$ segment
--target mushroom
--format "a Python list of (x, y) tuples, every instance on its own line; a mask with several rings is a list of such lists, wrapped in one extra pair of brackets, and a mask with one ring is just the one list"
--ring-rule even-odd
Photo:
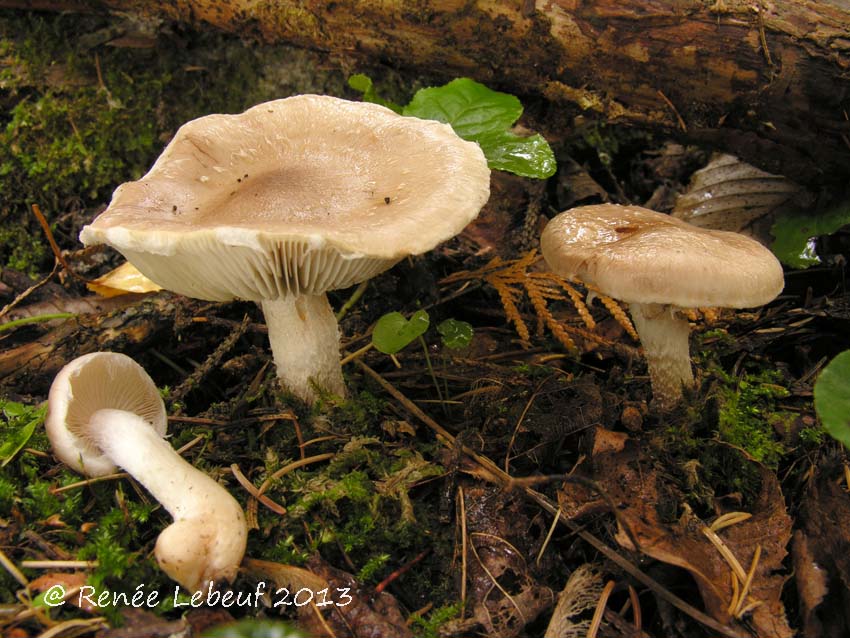
[(237, 298), (260, 301), (267, 323), (271, 348), (283, 386), (309, 403), (315, 399), (313, 383), (336, 394), (345, 395), (339, 359), (339, 329), (325, 292), (359, 283), (386, 270), (406, 256), (420, 254), (459, 233), (476, 215), (489, 197), (489, 168), (479, 145), (460, 139), (447, 124), (399, 115), (382, 106), (317, 95), (302, 95), (256, 105), (240, 115), (209, 115), (184, 124), (143, 179), (119, 186), (108, 208), (80, 233), (85, 245), (104, 243), (117, 249), (146, 276), (167, 289), (196, 298), (221, 302)]
[(242, 509), (235, 499), (217, 482), (185, 461), (163, 438), (167, 425), (166, 411), (156, 386), (143, 368), (126, 355), (109, 352), (96, 352), (74, 359), (58, 373), (50, 389), (45, 426), (56, 456), (68, 466), (87, 476), (101, 476), (115, 471), (118, 464), (147, 489), (176, 520), (158, 536), (154, 553), (160, 566), (172, 579), (195, 592), (211, 581), (233, 580), (246, 549), (247, 527)]
[(780, 293), (784, 285), (783, 270), (771, 252), (754, 240), (736, 233), (703, 229), (667, 215), (636, 206), (602, 204), (575, 208), (561, 213), (550, 221), (541, 236), (541, 250), (549, 266), (558, 274), (596, 286), (602, 293), (628, 303), (647, 360), (654, 397), (660, 410), (668, 410), (681, 399), (682, 387), (693, 385), (688, 342), (689, 324), (679, 311), (686, 308), (709, 307), (744, 308), (767, 304)]

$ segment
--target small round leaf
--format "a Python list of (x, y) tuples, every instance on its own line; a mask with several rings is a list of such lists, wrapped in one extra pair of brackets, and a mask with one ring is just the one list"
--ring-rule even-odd
[(372, 342), (375, 348), (384, 354), (395, 354), (401, 350), (418, 337), (425, 333), (429, 326), (429, 314), (423, 310), (417, 310), (408, 321), (400, 312), (391, 312), (381, 317), (376, 324), (372, 334)]
[(816, 411), (827, 433), (850, 449), (850, 349), (835, 357), (821, 372), (814, 387), (814, 402)]
[(437, 330), (441, 337), (443, 345), (450, 349), (457, 349), (466, 347), (470, 344), (473, 337), (473, 329), (472, 325), (464, 321), (452, 319), (448, 319), (437, 325)]

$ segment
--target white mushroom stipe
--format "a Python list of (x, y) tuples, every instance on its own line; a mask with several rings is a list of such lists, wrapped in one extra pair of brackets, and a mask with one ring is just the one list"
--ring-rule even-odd
[(261, 303), (268, 328), (270, 344), (278, 374), (283, 386), (306, 401), (311, 402), (316, 398), (314, 385), (339, 396), (345, 396), (345, 388), (339, 360), (339, 326), (325, 294), (315, 295), (286, 296), (275, 300), (266, 300)]
[[(161, 533), (156, 544), (155, 555), (162, 570), (188, 590), (197, 591), (212, 581), (232, 580), (237, 572), (246, 548), (247, 526), (241, 506), (221, 485), (183, 459), (164, 439), (165, 410), (155, 386), (144, 370), (130, 358), (118, 353), (99, 352), (83, 356), (66, 365), (59, 373), (51, 386), (46, 427), (56, 455), (76, 470), (89, 475), (100, 475), (120, 466), (145, 487), (174, 518), (174, 522)], [(151, 421), (152, 414), (157, 424), (156, 428)]]
[(246, 546), (247, 530), (242, 508), (222, 486), (186, 461), (139, 416), (122, 410), (102, 409), (92, 414), (86, 433), (106, 455), (143, 485), (174, 518), (174, 523), (164, 530), (157, 540), (155, 552), (158, 563), (165, 573), (191, 591), (197, 590), (210, 581), (231, 580), (235, 577)]
[(687, 320), (674, 307), (657, 304), (630, 303), (629, 307), (635, 328), (640, 338), (644, 351), (654, 396), (659, 410), (666, 411), (675, 406), (682, 394), (683, 387), (693, 387), (694, 379), (690, 362), (689, 339), (690, 328)]
[[(282, 384), (308, 403), (315, 399), (314, 383), (342, 396), (342, 372), (330, 370), (332, 357), (339, 368), (338, 338), (333, 326), (286, 326), (283, 317), (296, 317), (290, 309), (277, 317), (278, 306), (289, 308), (300, 295), (321, 297), (329, 290), (349, 287), (387, 270), (406, 256), (421, 254), (459, 233), (477, 214), (489, 197), (489, 168), (480, 147), (457, 136), (448, 124), (398, 115), (383, 106), (315, 95), (302, 95), (260, 104), (239, 115), (209, 115), (184, 124), (143, 179), (118, 186), (106, 211), (81, 231), (80, 238), (85, 245), (105, 243), (117, 249), (148, 278), (169, 290), (200, 299), (223, 301), (239, 298), (260, 302), (265, 310), (269, 335)], [(311, 316), (329, 317), (323, 308), (314, 312), (315, 302), (297, 302)], [(326, 350), (307, 352), (311, 344)]]

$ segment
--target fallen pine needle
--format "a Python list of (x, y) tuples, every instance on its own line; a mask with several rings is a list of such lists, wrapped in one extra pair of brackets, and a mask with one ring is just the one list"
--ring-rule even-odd
[(601, 594), (592, 618), (590, 626), (587, 633), (587, 638), (595, 638), (598, 632), (607, 603), (609, 597), (615, 586), (615, 582), (613, 580), (609, 580), (606, 584)]

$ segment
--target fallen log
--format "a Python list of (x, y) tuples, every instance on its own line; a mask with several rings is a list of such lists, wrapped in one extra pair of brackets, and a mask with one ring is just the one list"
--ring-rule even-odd
[(455, 0), (421, 0), (416, 2), (284, 0), (97, 0), (0, 0), (0, 7), (51, 9), (131, 11), (145, 16), (213, 26), (229, 31), (326, 51), (339, 56), (389, 64), (447, 78), (464, 75), (514, 93), (545, 98), (551, 105), (546, 120), (534, 123), (554, 136), (570, 130), (576, 115), (592, 116), (609, 122), (663, 130), (685, 141), (694, 141), (728, 151), (764, 169), (810, 185), (847, 184), (850, 165), (850, 4), (841, 0)]

